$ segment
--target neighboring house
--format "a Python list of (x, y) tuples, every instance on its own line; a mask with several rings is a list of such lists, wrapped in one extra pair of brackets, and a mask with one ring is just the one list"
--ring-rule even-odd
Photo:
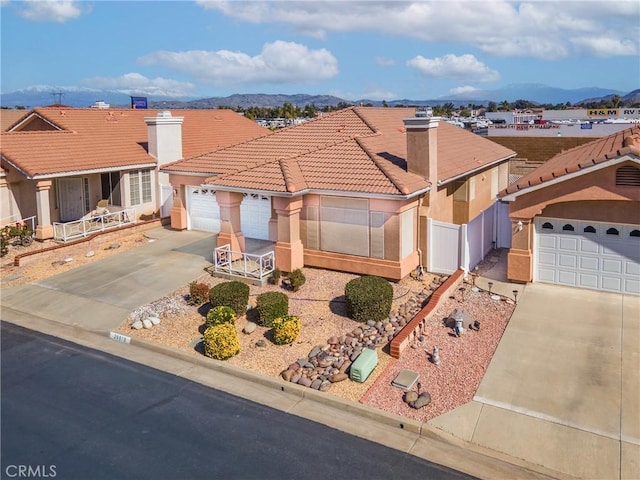
[(37, 108), (29, 112), (0, 136), (2, 171), (0, 178), (0, 219), (36, 217), (36, 239), (47, 239), (54, 235), (53, 224), (76, 221), (90, 215), (100, 201), (107, 201), (110, 210), (133, 209), (136, 218), (153, 218), (169, 212), (172, 194), (165, 175), (159, 174), (158, 166), (187, 156), (191, 157), (245, 140), (270, 133), (252, 121), (230, 110), (182, 110), (177, 117), (166, 111), (117, 109), (63, 108), (58, 106), (51, 108)]
[[(420, 264), (430, 269), (433, 257), (450, 255), (444, 251), (434, 251), (435, 240), (429, 244), (430, 221), (448, 222), (456, 228), (471, 221), (492, 207), (499, 191), (507, 186), (509, 159), (516, 153), (493, 142), (433, 117), (415, 116), (415, 109), (352, 107), (252, 140), (164, 166), (175, 194), (170, 224), (176, 229), (199, 229), (217, 233), (218, 246), (230, 244), (233, 251), (245, 252), (245, 237), (275, 241), (276, 266), (284, 271), (310, 266), (402, 279)], [(454, 253), (454, 269), (460, 267), (458, 243), (449, 247)]]
[(508, 278), (514, 281), (525, 282), (535, 281), (632, 294), (640, 294), (640, 127), (636, 126), (558, 154), (535, 170), (501, 192), (502, 201), (510, 202), (509, 213), (512, 224), (512, 241), (508, 259)]
[(2, 108), (0, 111), (0, 131), (4, 132), (8, 130), (12, 126), (20, 119), (25, 116), (29, 112), (26, 110), (8, 109)]

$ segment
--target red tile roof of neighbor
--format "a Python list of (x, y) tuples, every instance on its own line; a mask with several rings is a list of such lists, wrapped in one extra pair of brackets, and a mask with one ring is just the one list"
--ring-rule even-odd
[[(222, 187), (288, 193), (294, 193), (310, 189), (392, 195), (411, 195), (430, 187), (427, 180), (406, 170), (406, 133), (402, 119), (415, 116), (414, 108), (388, 108), (350, 107), (304, 123), (278, 131), (274, 134), (166, 165), (163, 171), (197, 173), (213, 175), (207, 182)], [(513, 156), (515, 152), (460, 128), (441, 121), (438, 127), (438, 180), (444, 181)]]
[(4, 109), (0, 109), (0, 131), (4, 132), (14, 124), (22, 117), (29, 113), (27, 110), (6, 109), (2, 108)]
[[(156, 160), (147, 153), (147, 126), (143, 117), (156, 117), (159, 110), (102, 109), (80, 108), (36, 108), (31, 114), (57, 126), (60, 130), (22, 131), (3, 133), (0, 137), (0, 152), (5, 159), (18, 168), (28, 177), (32, 177), (121, 168), (153, 164)], [(182, 128), (183, 158), (190, 157), (264, 135), (271, 134), (269, 130), (231, 110), (173, 110), (173, 117), (184, 117)]]
[(500, 192), (500, 197), (526, 190), (565, 175), (582, 170), (588, 171), (590, 168), (629, 154), (640, 156), (640, 126), (634, 126), (630, 128), (562, 152), (556, 155), (530, 173), (524, 176)]

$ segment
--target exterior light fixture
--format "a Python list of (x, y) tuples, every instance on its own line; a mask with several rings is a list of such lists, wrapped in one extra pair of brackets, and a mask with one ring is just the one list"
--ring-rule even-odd
[(493, 282), (489, 281), (488, 284), (489, 294), (491, 295), (492, 288), (493, 286)]
[(514, 296), (514, 301), (517, 305), (517, 300), (518, 290), (513, 290), (512, 292)]

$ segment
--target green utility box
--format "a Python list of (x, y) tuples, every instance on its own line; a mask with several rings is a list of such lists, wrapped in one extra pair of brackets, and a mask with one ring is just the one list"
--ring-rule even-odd
[(350, 379), (354, 381), (362, 383), (366, 380), (377, 365), (378, 361), (378, 356), (376, 350), (365, 348), (350, 367)]

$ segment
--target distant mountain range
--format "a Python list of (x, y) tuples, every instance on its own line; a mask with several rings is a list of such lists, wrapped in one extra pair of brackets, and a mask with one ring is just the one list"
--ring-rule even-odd
[[(525, 100), (540, 104), (563, 104), (568, 102), (572, 104), (609, 99), (614, 95), (619, 95), (626, 102), (640, 102), (640, 89), (629, 93), (595, 87), (569, 90), (538, 84), (514, 84), (495, 90), (475, 91), (471, 93), (449, 96), (445, 98), (419, 100), (413, 99), (400, 99), (386, 102), (390, 106), (433, 106), (451, 103), (457, 106), (465, 106), (469, 104), (486, 105), (490, 102)], [(148, 96), (149, 107), (181, 109), (187, 108), (250, 107), (278, 107), (287, 102), (302, 108), (307, 105), (314, 105), (318, 108), (336, 106), (341, 103), (357, 105), (361, 104), (381, 106), (385, 101), (364, 99), (352, 101), (329, 95), (285, 94), (235, 94), (230, 96), (198, 99), (181, 99), (153, 96)], [(108, 91), (85, 88), (63, 88), (44, 86), (36, 86), (12, 92), (0, 94), (0, 106), (12, 108), (19, 106), (30, 108), (60, 103), (74, 107), (87, 107), (100, 100), (113, 106), (130, 107), (130, 94), (117, 91)]]

